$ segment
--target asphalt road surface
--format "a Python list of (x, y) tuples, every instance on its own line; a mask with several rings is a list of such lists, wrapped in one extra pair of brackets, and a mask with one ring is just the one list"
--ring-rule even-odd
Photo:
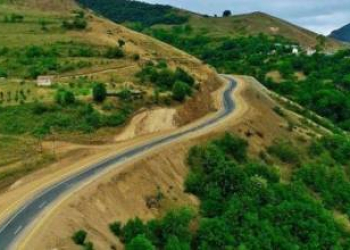
[(172, 134), (171, 135), (156, 139), (143, 145), (132, 148), (116, 155), (97, 164), (95, 164), (84, 170), (63, 180), (62, 181), (47, 188), (35, 196), (27, 202), (13, 214), (6, 219), (0, 226), (0, 250), (4, 250), (13, 249), (15, 245), (24, 231), (32, 226), (36, 222), (39, 216), (43, 214), (44, 210), (47, 206), (51, 205), (61, 197), (66, 194), (82, 185), (88, 181), (98, 177), (98, 176), (119, 164), (138, 155), (158, 146), (172, 142), (177, 140), (184, 136), (200, 130), (212, 125), (218, 122), (230, 114), (235, 110), (235, 103), (231, 96), (233, 91), (237, 85), (235, 81), (227, 76), (222, 76), (231, 81), (223, 94), (223, 108), (218, 114), (218, 115), (198, 125), (187, 130)]

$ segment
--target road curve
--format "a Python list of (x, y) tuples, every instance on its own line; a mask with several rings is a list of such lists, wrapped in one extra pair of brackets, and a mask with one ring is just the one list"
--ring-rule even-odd
[(6, 250), (13, 249), (16, 242), (24, 232), (27, 229), (35, 223), (35, 219), (42, 215), (46, 207), (53, 204), (56, 201), (63, 195), (73, 190), (94, 177), (97, 177), (117, 164), (123, 163), (125, 160), (130, 159), (155, 147), (177, 140), (184, 136), (198, 131), (214, 124), (231, 114), (235, 109), (236, 105), (232, 97), (232, 93), (237, 84), (230, 76), (222, 76), (228, 80), (229, 80), (229, 84), (223, 94), (223, 107), (217, 115), (196, 126), (190, 128), (186, 130), (156, 139), (147, 143), (120, 153), (97, 164), (92, 165), (88, 168), (61, 181), (47, 188), (33, 197), (14, 213), (2, 222), (0, 226), (0, 250)]

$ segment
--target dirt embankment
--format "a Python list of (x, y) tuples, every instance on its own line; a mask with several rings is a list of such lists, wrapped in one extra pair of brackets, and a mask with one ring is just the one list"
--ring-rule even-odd
[[(162, 215), (164, 211), (175, 206), (189, 205), (197, 208), (198, 204), (196, 198), (184, 192), (183, 184), (189, 168), (185, 165), (188, 149), (192, 146), (212, 138), (226, 131), (231, 131), (247, 139), (250, 144), (250, 155), (255, 156), (276, 138), (289, 138), (305, 136), (307, 131), (297, 128), (294, 132), (288, 131), (288, 121), (275, 113), (273, 109), (277, 104), (270, 98), (248, 78), (241, 77), (239, 81), (239, 88), (236, 92), (237, 109), (234, 115), (223, 123), (207, 131), (208, 133), (189, 138), (185, 141), (172, 144), (164, 149), (152, 152), (141, 160), (136, 160), (120, 169), (112, 172), (75, 194), (51, 211), (39, 226), (35, 228), (25, 244), (26, 249), (78, 249), (72, 242), (70, 237), (74, 231), (84, 228), (89, 234), (89, 238), (95, 245), (97, 249), (108, 249), (113, 244), (117, 245), (118, 249), (123, 249), (115, 237), (109, 232), (108, 224), (116, 220), (124, 222), (128, 219), (137, 216), (147, 220)], [(160, 193), (163, 199), (157, 199)]]

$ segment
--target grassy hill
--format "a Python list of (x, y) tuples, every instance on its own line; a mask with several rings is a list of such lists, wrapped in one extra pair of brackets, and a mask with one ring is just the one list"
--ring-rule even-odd
[[(81, 8), (72, 0), (9, 0), (1, 2), (0, 9), (0, 135), (1, 145), (6, 146), (9, 150), (0, 150), (0, 158), (9, 160), (1, 161), (0, 181), (9, 184), (19, 177), (55, 160), (50, 150), (42, 152), (41, 145), (43, 140), (52, 140), (58, 136), (62, 140), (85, 143), (109, 141), (139, 108), (173, 105), (187, 111), (186, 115), (179, 116), (178, 124), (192, 121), (210, 111), (210, 94), (220, 83), (215, 72), (190, 55), (152, 38), (130, 30)], [(52, 85), (48, 87), (37, 86), (38, 76), (49, 76), (52, 80)], [(19, 153), (14, 156), (12, 148), (17, 148)], [(197, 107), (202, 108), (190, 112)]]
[[(253, 35), (261, 33), (276, 36), (274, 35), (282, 36), (290, 40), (298, 43), (305, 47), (315, 47), (318, 42), (317, 40), (318, 34), (297, 26), (278, 18), (259, 12), (228, 17), (213, 17), (175, 8), (170, 6), (160, 5), (154, 5), (137, 1), (119, 0), (115, 1), (105, 0), (78, 0), (79, 3), (94, 10), (104, 16), (118, 23), (126, 23), (136, 29), (141, 30), (149, 28), (150, 26), (166, 28), (168, 26), (183, 24), (191, 25), (194, 30), (205, 30), (206, 33), (214, 37), (221, 36), (230, 36)], [(332, 49), (340, 48), (341, 44), (333, 39), (327, 39), (327, 48)]]
[[(239, 15), (228, 17), (208, 17), (194, 14), (190, 14), (189, 24), (197, 29), (204, 29), (208, 30), (209, 34), (217, 36), (218, 35), (256, 35), (260, 33), (275, 36), (281, 36), (298, 43), (304, 47), (314, 47), (318, 44), (317, 38), (318, 34), (298, 26), (276, 17), (260, 12), (255, 12), (247, 14)], [(327, 39), (327, 47), (331, 49), (339, 47), (339, 43), (331, 39)]]

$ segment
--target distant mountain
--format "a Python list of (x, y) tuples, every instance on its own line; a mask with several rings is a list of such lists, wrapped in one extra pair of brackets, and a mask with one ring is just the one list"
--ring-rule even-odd
[(346, 25), (337, 30), (333, 31), (329, 36), (340, 41), (346, 42), (350, 42), (350, 23)]

